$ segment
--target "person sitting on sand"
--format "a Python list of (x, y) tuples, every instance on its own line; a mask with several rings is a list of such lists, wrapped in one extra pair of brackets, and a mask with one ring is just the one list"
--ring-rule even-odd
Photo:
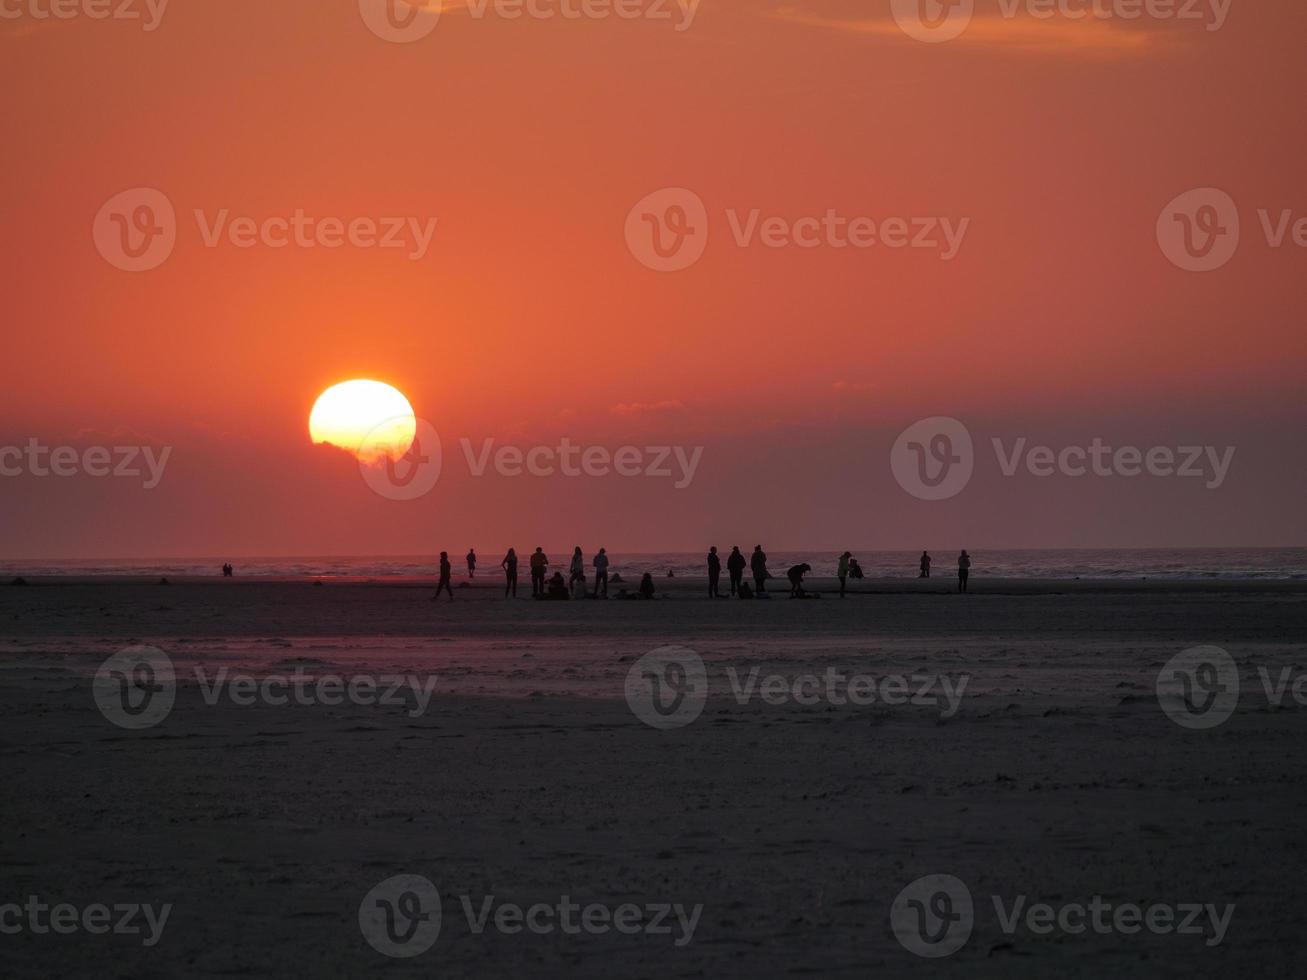
[(920, 559), (920, 578), (929, 578), (932, 561), (931, 556), (924, 550)]
[(851, 557), (849, 560), (849, 576), (856, 580), (864, 578), (864, 573), (857, 559)]
[(654, 599), (655, 589), (651, 573), (646, 572), (643, 576), (639, 588), (639, 594), (642, 599)]
[(968, 591), (968, 586), (969, 572), (972, 562), (970, 557), (965, 549), (961, 551), (958, 561), (958, 570), (959, 592), (964, 593)]
[(791, 598), (802, 598), (805, 594), (802, 584), (804, 575), (811, 571), (811, 566), (806, 563), (802, 563), (793, 566), (788, 570), (787, 575), (791, 585)]
[(765, 585), (766, 578), (770, 577), (766, 567), (766, 557), (761, 545), (756, 545), (750, 560), (751, 571), (755, 582), (755, 588), (758, 593), (766, 592)]
[(739, 586), (738, 593), (738, 599), (754, 599), (755, 597), (752, 589), (747, 582), (742, 581)]
[(578, 545), (574, 551), (570, 565), (569, 584), (574, 598), (579, 583), (581, 598), (585, 598), (585, 581), (583, 552)]
[(609, 560), (606, 554), (606, 549), (601, 547), (592, 562), (596, 573), (596, 583), (594, 593), (597, 596), (607, 597)]
[(436, 592), (432, 597), (432, 601), (436, 601), (443, 590), (447, 592), (451, 601), (453, 600), (452, 589), (450, 582), (451, 574), (451, 564), (448, 557), (447, 552), (442, 551), (440, 554), (439, 569), (439, 577)]
[(846, 585), (850, 567), (851, 553), (846, 551), (839, 558), (837, 569), (837, 575), (840, 585), (840, 589), (839, 594), (841, 599), (845, 597)]
[(548, 560), (541, 547), (537, 547), (530, 559), (530, 567), (532, 582), (532, 592), (533, 596), (543, 595), (545, 591), (545, 580), (548, 567)]
[(707, 558), (708, 582), (708, 593), (710, 598), (720, 597), (719, 586), (719, 580), (721, 568), (721, 561), (717, 553), (717, 546), (711, 546)]
[(466, 557), (466, 561), (469, 578), (474, 578), (477, 559), (474, 549), (470, 549)]
[(514, 548), (510, 547), (501, 564), (505, 571), (506, 581), (505, 598), (509, 597), (511, 591), (512, 596), (516, 598), (517, 572), (518, 559)]
[(732, 596), (736, 595), (742, 582), (743, 572), (747, 563), (738, 546), (733, 546), (731, 553), (728, 557), (727, 562), (730, 584), (730, 592)]
[(567, 585), (561, 572), (556, 571), (548, 582), (547, 591), (543, 588), (538, 597), (543, 599), (556, 600), (567, 600), (571, 598)]

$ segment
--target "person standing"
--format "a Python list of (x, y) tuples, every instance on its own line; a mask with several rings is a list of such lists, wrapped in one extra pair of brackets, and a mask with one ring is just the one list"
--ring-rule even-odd
[(594, 594), (597, 596), (601, 595), (606, 598), (607, 594), (609, 560), (605, 548), (600, 547), (592, 563), (596, 571), (595, 590)]
[(516, 595), (518, 559), (514, 548), (510, 547), (501, 564), (505, 571), (506, 580), (505, 599), (511, 594), (515, 599)]
[(451, 564), (448, 557), (447, 552), (442, 551), (440, 554), (439, 577), (436, 591), (431, 600), (436, 601), (443, 590), (447, 592), (451, 601), (453, 599), (451, 583)]
[(746, 565), (746, 561), (738, 546), (733, 546), (727, 561), (727, 568), (729, 576), (731, 597), (736, 595), (742, 582), (743, 574)]
[(971, 559), (966, 550), (962, 550), (958, 560), (958, 569), (959, 593), (966, 593), (968, 590), (969, 571), (972, 563)]
[(767, 559), (761, 545), (756, 545), (750, 560), (751, 571), (754, 579), (756, 592), (761, 593), (766, 592), (765, 581), (769, 577), (766, 566)]
[(532, 596), (544, 596), (546, 592), (545, 579), (548, 567), (548, 560), (541, 547), (537, 546), (530, 559), (530, 567), (532, 582)]
[(924, 550), (920, 560), (920, 578), (929, 578), (932, 561), (931, 556)]
[(573, 598), (577, 596), (577, 587), (579, 582), (580, 598), (585, 598), (585, 579), (583, 554), (581, 548), (577, 546), (572, 557), (570, 565), (569, 587)]
[(710, 598), (720, 597), (719, 586), (719, 580), (721, 568), (721, 563), (716, 546), (711, 546), (707, 557), (708, 579), (708, 593)]
[(466, 561), (469, 578), (474, 578), (477, 559), (474, 549), (470, 549), (466, 557)]
[(848, 577), (850, 560), (852, 556), (850, 552), (846, 551), (840, 557), (838, 562), (837, 573), (840, 588), (839, 595), (842, 600), (845, 596), (847, 577)]

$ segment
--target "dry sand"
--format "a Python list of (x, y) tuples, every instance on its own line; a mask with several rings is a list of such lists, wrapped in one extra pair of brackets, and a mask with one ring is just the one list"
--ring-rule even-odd
[[(660, 581), (657, 602), (504, 602), (495, 578), (432, 604), (429, 583), (66, 580), (0, 588), (0, 683), (5, 885), (0, 902), (173, 903), (160, 942), (146, 949), (137, 935), (0, 934), (0, 976), (524, 976), (649, 977), (782, 976), (1298, 976), (1302, 949), (1305, 710), (1287, 693), (1278, 709), (1267, 702), (1257, 670), (1307, 672), (1307, 585), (1300, 583), (974, 582), (971, 596), (952, 595), (948, 579), (862, 582), (847, 600), (707, 601), (703, 581)], [(989, 896), (1005, 901), (1235, 904), (1228, 931), (1216, 947), (1193, 935), (1004, 933)], [(692, 940), (678, 947), (673, 935), (473, 933), (458, 897), (479, 907), (488, 894), (498, 903), (703, 904)], [(956, 714), (928, 705), (738, 704), (728, 670), (769, 674), (968, 675)], [(435, 676), (426, 706), (206, 703), (194, 669), (279, 677), (300, 668), (312, 674)], [(157, 726), (134, 732), (112, 725), (95, 705), (90, 679), (107, 655), (135, 642), (166, 650), (180, 675), (175, 706)], [(1240, 666), (1241, 698), (1229, 721), (1205, 732), (1181, 729), (1159, 708), (1154, 682), (1167, 659), (1199, 643), (1223, 646)], [(975, 898), (975, 929), (961, 950), (946, 959), (919, 959), (896, 940), (888, 915), (900, 888), (930, 872), (957, 875)], [(707, 664), (711, 692), (699, 719), (664, 732), (641, 723), (623, 698), (623, 682), (639, 656), (668, 643), (694, 648)], [(443, 928), (432, 948), (410, 959), (388, 959), (364, 941), (357, 909), (372, 887), (401, 872), (426, 876), (441, 892)]]

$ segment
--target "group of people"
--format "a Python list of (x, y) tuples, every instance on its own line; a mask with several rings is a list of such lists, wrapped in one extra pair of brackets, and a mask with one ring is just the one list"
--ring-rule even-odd
[[(587, 597), (586, 565), (582, 550), (578, 545), (572, 554), (566, 581), (561, 571), (549, 575), (550, 561), (540, 546), (529, 557), (533, 598), (559, 600)], [(729, 597), (748, 599), (767, 594), (766, 583), (772, 576), (767, 567), (767, 557), (761, 545), (757, 545), (747, 560), (737, 545), (725, 559), (729, 582)], [(838, 559), (837, 570), (840, 598), (845, 598), (848, 578), (860, 579), (866, 576), (856, 558), (846, 550)], [(588, 597), (607, 598), (609, 559), (602, 546), (593, 558), (594, 586)], [(721, 560), (716, 546), (712, 546), (706, 556), (709, 598), (727, 598), (720, 591)], [(500, 564), (505, 574), (505, 598), (516, 597), (518, 560), (515, 549), (509, 548)], [(806, 598), (808, 594), (803, 587), (804, 576), (812, 571), (810, 564), (801, 563), (788, 568), (791, 598)], [(452, 602), (451, 565), (447, 552), (441, 551), (438, 584), (433, 600), (445, 592)], [(966, 550), (962, 550), (958, 559), (958, 592), (967, 592), (971, 559)], [(645, 572), (633, 598), (653, 599), (656, 592), (651, 573)], [(923, 550), (919, 564), (921, 578), (930, 578), (932, 557)], [(469, 578), (475, 578), (477, 557), (473, 548), (466, 557)], [(746, 567), (750, 570), (754, 585), (743, 580)]]

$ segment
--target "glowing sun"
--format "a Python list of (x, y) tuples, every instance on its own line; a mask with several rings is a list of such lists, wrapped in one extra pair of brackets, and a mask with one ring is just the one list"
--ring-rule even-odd
[(397, 460), (407, 452), (416, 435), (416, 418), (408, 400), (399, 390), (385, 383), (357, 378), (331, 386), (318, 397), (309, 415), (309, 431), (313, 443), (326, 443), (353, 452), (360, 460), (371, 463), (386, 456)]

